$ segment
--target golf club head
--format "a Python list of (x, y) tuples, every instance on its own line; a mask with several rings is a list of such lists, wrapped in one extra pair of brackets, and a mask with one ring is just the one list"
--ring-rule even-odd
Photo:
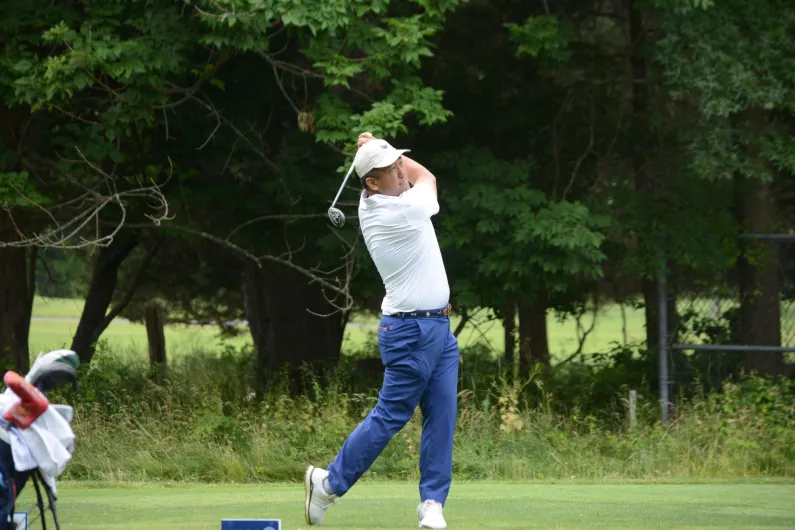
[(345, 217), (342, 211), (333, 207), (328, 210), (328, 215), (331, 222), (335, 227), (339, 228), (345, 225)]

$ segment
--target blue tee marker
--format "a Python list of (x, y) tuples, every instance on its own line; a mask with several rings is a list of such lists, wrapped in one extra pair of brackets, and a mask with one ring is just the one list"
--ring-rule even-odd
[(281, 520), (277, 519), (223, 519), (221, 522), (221, 530), (281, 530)]

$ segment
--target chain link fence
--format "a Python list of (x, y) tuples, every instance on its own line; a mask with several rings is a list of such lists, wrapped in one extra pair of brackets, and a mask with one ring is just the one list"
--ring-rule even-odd
[[(669, 310), (669, 382), (679, 389), (697, 379), (708, 388), (721, 383), (726, 377), (737, 372), (744, 356), (760, 353), (782, 353), (789, 362), (794, 360), (795, 344), (795, 236), (774, 234), (768, 235), (751, 234), (743, 237), (743, 243), (749, 251), (748, 267), (774, 267), (769, 273), (753, 277), (764, 283), (764, 287), (753, 289), (748, 281), (748, 272), (737, 266), (722, 272), (698, 275), (690, 271), (678, 271), (668, 277), (668, 295), (675, 311)], [(764, 248), (764, 253), (753, 253), (755, 249)], [(746, 297), (745, 311), (743, 315), (743, 297)], [(749, 302), (755, 295), (757, 301)], [(778, 329), (774, 322), (778, 318)]]

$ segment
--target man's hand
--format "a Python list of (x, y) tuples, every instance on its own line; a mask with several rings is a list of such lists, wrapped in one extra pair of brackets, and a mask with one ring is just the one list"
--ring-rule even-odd
[[(423, 166), (405, 155), (401, 156), (407, 177), (412, 186), (422, 182), (428, 183), (431, 187), (435, 196), (437, 195), (436, 180), (435, 176)], [(377, 139), (369, 132), (364, 132), (358, 136), (358, 148), (360, 148), (369, 141)]]
[(365, 132), (361, 134), (360, 134), (358, 138), (358, 148), (360, 148), (366, 143), (370, 141), (375, 139), (373, 135), (369, 132)]

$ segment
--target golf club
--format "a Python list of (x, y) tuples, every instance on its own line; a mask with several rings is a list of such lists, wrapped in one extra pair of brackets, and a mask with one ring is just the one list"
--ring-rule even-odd
[(354, 164), (352, 163), (332, 204), (328, 211), (329, 218), (334, 226), (339, 228), (345, 225), (345, 217), (342, 211), (334, 207), (341, 194), (348, 179), (354, 168)]

